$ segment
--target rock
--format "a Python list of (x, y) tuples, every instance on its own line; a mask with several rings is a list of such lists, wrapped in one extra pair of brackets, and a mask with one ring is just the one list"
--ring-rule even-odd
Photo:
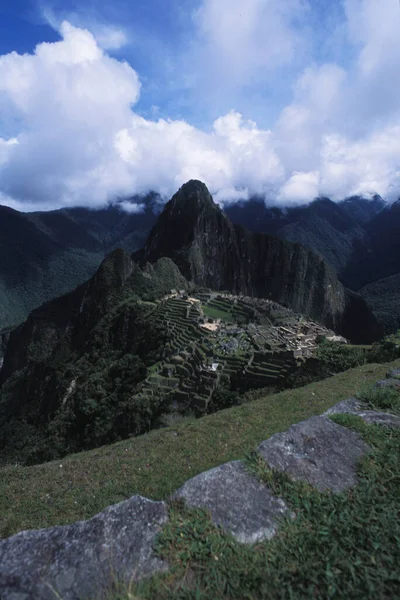
[(324, 417), (325, 416), (336, 414), (344, 414), (342, 413), (351, 414), (358, 414), (360, 410), (362, 405), (360, 401), (356, 398), (353, 397), (342, 401), (338, 403), (323, 413)]
[(400, 379), (390, 378), (388, 379), (381, 380), (376, 383), (374, 387), (379, 388), (384, 388), (388, 387), (395, 388), (400, 388)]
[(58, 526), (47, 529), (24, 531), (0, 542), (0, 600), (53, 600), (58, 597), (64, 600), (79, 600), (83, 598), (102, 598), (103, 589), (118, 578), (127, 581), (139, 579), (166, 568), (165, 564), (154, 555), (153, 544), (162, 524), (168, 521), (166, 504), (162, 502), (154, 502), (140, 496), (134, 496), (128, 500), (112, 506), (87, 521), (82, 521), (66, 526)]
[(400, 418), (399, 416), (384, 412), (371, 410), (369, 411), (360, 411), (359, 413), (355, 413), (368, 424), (375, 424), (395, 428), (400, 428)]
[(389, 379), (396, 379), (400, 380), (400, 369), (392, 369), (386, 373), (386, 377)]
[(356, 398), (350, 398), (340, 402), (323, 413), (323, 416), (327, 416), (335, 414), (350, 414), (358, 416), (368, 424), (376, 424), (389, 427), (400, 428), (400, 417), (386, 412), (370, 410), (364, 410), (360, 401)]
[(340, 492), (356, 484), (356, 469), (358, 460), (368, 451), (368, 447), (357, 433), (339, 425), (324, 416), (317, 416), (292, 426), (286, 431), (274, 435), (268, 440), (261, 443), (257, 450), (270, 467), (286, 473), (296, 480), (305, 480), (319, 490), (331, 490), (335, 492)]
[(210, 511), (213, 522), (232, 534), (241, 543), (254, 543), (271, 537), (276, 533), (278, 519), (284, 516), (292, 515), (283, 500), (272, 495), (268, 487), (260, 482), (246, 470), (245, 465), (240, 461), (232, 461), (198, 475), (186, 482), (174, 495), (173, 499), (183, 499), (188, 506), (206, 509)]

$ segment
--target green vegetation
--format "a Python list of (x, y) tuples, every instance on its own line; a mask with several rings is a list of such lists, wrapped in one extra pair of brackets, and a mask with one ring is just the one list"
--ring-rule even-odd
[[(82, 352), (72, 350), (65, 340), (51, 357), (45, 360), (46, 379), (35, 396), (30, 389), (32, 380), (43, 378), (43, 365), (39, 357), (46, 351), (37, 345), (29, 350), (38, 359), (37, 363), (14, 374), (1, 388), (0, 405), (2, 412), (0, 443), (3, 461), (23, 461), (29, 464), (51, 459), (82, 449), (109, 443), (133, 434), (141, 434), (153, 427), (156, 419), (163, 411), (163, 397), (156, 396), (144, 402), (132, 394), (147, 375), (147, 366), (157, 361), (165, 339), (165, 331), (147, 315), (151, 309), (137, 300), (129, 305), (118, 305), (98, 322)], [(43, 390), (48, 394), (58, 394), (60, 402), (44, 410), (42, 398)], [(25, 413), (20, 414), (15, 408), (11, 417), (7, 419), (8, 409), (16, 397), (27, 405)], [(134, 331), (136, 335), (126, 338), (121, 345), (121, 332), (125, 329)], [(49, 420), (49, 410), (53, 413)]]
[(202, 309), (205, 315), (210, 318), (215, 319), (220, 319), (223, 321), (234, 323), (234, 320), (232, 316), (231, 313), (225, 311), (211, 306), (206, 305), (202, 305)]
[(21, 213), (3, 206), (0, 207), (0, 328), (24, 321), (32, 310), (46, 302), (70, 291), (93, 275), (106, 255), (118, 246), (131, 252), (143, 245), (156, 217), (149, 204), (144, 213), (133, 215), (113, 207), (97, 211), (81, 208), (75, 208), (44, 212)]
[(393, 360), (398, 357), (400, 357), (400, 329), (397, 332), (390, 335), (377, 342), (373, 345), (369, 354), (369, 360), (372, 362), (379, 362), (389, 360)]
[(373, 386), (366, 386), (356, 395), (362, 402), (367, 404), (372, 410), (383, 410), (395, 413), (400, 414), (400, 393), (399, 389), (388, 387), (381, 388)]
[[(392, 363), (364, 365), (308, 386), (257, 399), (243, 404), (196, 420), (186, 420), (168, 428), (151, 431), (147, 434), (93, 450), (66, 457), (61, 460), (30, 467), (10, 466), (0, 469), (0, 536), (7, 536), (23, 529), (69, 523), (90, 517), (112, 504), (136, 494), (140, 494), (155, 499), (165, 498), (192, 476), (230, 460), (242, 458), (263, 440), (297, 422), (322, 412), (344, 398), (355, 395), (357, 391), (383, 377), (388, 369), (400, 367), (400, 359)], [(248, 399), (261, 394), (261, 389)]]
[(388, 334), (397, 331), (400, 326), (400, 273), (374, 282), (362, 288), (359, 293), (364, 297), (380, 323), (383, 327), (385, 333)]

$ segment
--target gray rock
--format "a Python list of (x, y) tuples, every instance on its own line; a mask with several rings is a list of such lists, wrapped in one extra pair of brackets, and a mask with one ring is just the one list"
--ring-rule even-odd
[(323, 413), (324, 417), (325, 416), (336, 414), (344, 414), (342, 413), (351, 414), (358, 414), (361, 409), (362, 405), (360, 401), (356, 398), (353, 397), (342, 401), (338, 403)]
[(367, 423), (370, 424), (375, 424), (395, 428), (400, 428), (400, 416), (395, 415), (385, 412), (370, 410), (366, 411), (362, 411), (355, 413)]
[(386, 412), (371, 410), (365, 410), (361, 401), (356, 398), (349, 398), (337, 404), (323, 413), (323, 416), (327, 416), (337, 414), (350, 414), (358, 416), (369, 424), (376, 424), (389, 427), (400, 428), (400, 417)]
[(400, 381), (400, 369), (392, 369), (386, 373), (386, 377), (389, 379), (399, 379)]
[(390, 379), (386, 379), (378, 381), (375, 385), (374, 387), (379, 388), (384, 388), (389, 387), (396, 388), (400, 388), (400, 379), (391, 378)]
[(368, 451), (368, 447), (357, 433), (336, 424), (328, 418), (323, 416), (317, 416), (292, 426), (286, 431), (276, 434), (259, 445), (258, 451), (270, 467), (285, 472), (296, 480), (304, 480), (320, 490), (328, 489), (338, 493), (356, 484), (356, 469), (358, 460)]
[(188, 481), (174, 494), (173, 499), (183, 499), (188, 506), (206, 509), (210, 512), (212, 521), (229, 532), (241, 543), (254, 543), (271, 537), (276, 533), (278, 519), (283, 516), (293, 516), (282, 499), (276, 498), (265, 484), (261, 483), (248, 472), (244, 464), (240, 461), (232, 461), (198, 475)]
[(0, 542), (0, 600), (53, 600), (58, 597), (64, 600), (80, 600), (84, 598), (102, 598), (103, 590), (117, 578), (128, 582), (132, 579), (136, 580), (166, 568), (165, 564), (156, 557), (153, 551), (153, 542), (162, 525), (168, 520), (166, 505), (162, 502), (155, 502), (139, 496), (134, 496), (128, 500), (109, 507), (89, 520), (77, 522), (67, 526), (58, 526), (46, 529), (24, 531)]

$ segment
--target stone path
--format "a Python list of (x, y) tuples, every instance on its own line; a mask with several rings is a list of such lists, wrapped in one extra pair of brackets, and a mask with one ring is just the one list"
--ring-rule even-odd
[[(109, 507), (91, 519), (70, 525), (21, 532), (0, 542), (0, 600), (55, 600), (79, 600), (83, 598), (101, 598), (101, 590), (117, 577), (127, 582), (145, 577), (169, 567), (155, 556), (153, 548), (157, 536), (168, 519), (167, 503), (155, 502), (140, 496), (134, 496), (128, 500)], [(345, 413), (358, 415), (367, 423), (400, 428), (400, 417), (386, 412), (368, 410), (354, 397), (339, 403), (320, 416), (316, 416), (299, 423), (261, 443), (257, 450), (268, 466), (286, 473), (295, 480), (305, 480), (318, 489), (340, 492), (355, 485), (357, 481), (357, 462), (370, 449), (356, 432), (338, 425), (329, 419), (331, 414)], [(171, 499), (182, 499), (189, 506), (207, 509), (214, 523), (229, 532), (241, 543), (253, 543), (270, 538), (276, 533), (281, 516), (295, 517), (282, 499), (274, 496), (268, 487), (250, 474), (242, 461), (232, 461), (193, 477), (174, 493)], [(378, 382), (377, 387), (400, 386), (400, 369), (387, 373), (388, 379)]]

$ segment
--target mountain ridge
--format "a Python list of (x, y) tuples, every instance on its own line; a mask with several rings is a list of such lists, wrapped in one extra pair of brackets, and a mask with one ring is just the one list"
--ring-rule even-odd
[[(266, 234), (251, 232), (238, 225), (233, 225), (230, 219), (214, 202), (207, 188), (202, 182), (191, 180), (182, 186), (165, 207), (156, 224), (153, 228), (143, 249), (133, 254), (133, 259), (142, 265), (148, 262), (153, 262), (162, 256), (168, 256), (176, 263), (185, 277), (197, 285), (208, 287), (215, 290), (228, 290), (234, 293), (270, 299), (285, 305), (297, 312), (307, 314), (349, 338), (371, 340), (371, 331), (357, 332), (353, 328), (349, 337), (346, 330), (351, 319), (346, 313), (346, 305), (353, 312), (361, 311), (365, 318), (368, 312), (361, 297), (345, 291), (331, 268), (318, 256), (299, 244), (294, 244)], [(368, 328), (374, 328), (372, 315)]]
[[(0, 205), (0, 328), (20, 323), (28, 316), (29, 312), (43, 303), (71, 290), (91, 277), (107, 254), (119, 246), (132, 253), (143, 246), (161, 208), (160, 200), (154, 193), (143, 197), (132, 197), (131, 201), (142, 206), (142, 213), (127, 213), (115, 205), (99, 210), (72, 208), (42, 213), (22, 213)], [(266, 207), (262, 199), (250, 199), (244, 203), (226, 204), (223, 209), (233, 223), (259, 233), (265, 232), (304, 246), (320, 256), (337, 272), (341, 281), (349, 288), (364, 293), (364, 287), (386, 276), (393, 276), (400, 272), (400, 266), (395, 235), (390, 218), (385, 220), (391, 209), (378, 195), (369, 200), (354, 196), (336, 204), (327, 198), (317, 199), (307, 205), (284, 208)], [(382, 288), (381, 298), (377, 299), (375, 294), (372, 306), (388, 334), (395, 326)], [(396, 318), (400, 319), (395, 303)], [(379, 234), (374, 236), (375, 228)]]

